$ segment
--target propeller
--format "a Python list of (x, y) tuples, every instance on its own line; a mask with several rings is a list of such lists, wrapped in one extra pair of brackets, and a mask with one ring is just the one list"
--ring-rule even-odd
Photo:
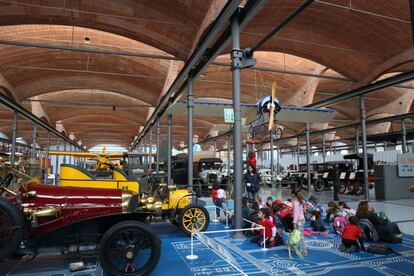
[(268, 131), (271, 131), (273, 129), (274, 125), (274, 119), (275, 105), (274, 101), (276, 96), (276, 82), (273, 82), (272, 87), (272, 93), (271, 98), (270, 109), (269, 120)]

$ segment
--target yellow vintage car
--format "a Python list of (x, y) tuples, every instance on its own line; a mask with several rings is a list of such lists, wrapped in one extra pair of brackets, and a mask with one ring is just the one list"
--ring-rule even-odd
[(146, 188), (140, 187), (140, 182), (129, 180), (124, 172), (118, 169), (113, 169), (113, 178), (100, 179), (96, 177), (91, 173), (80, 167), (66, 164), (62, 164), (61, 169), (60, 186), (90, 187), (99, 188), (114, 188), (123, 190), (123, 205), (126, 212), (151, 212), (149, 219), (158, 218), (171, 221), (175, 225), (179, 226), (184, 233), (191, 234), (196, 229), (203, 232), (209, 225), (209, 212), (201, 205), (192, 203), (192, 199), (195, 195), (191, 193), (188, 189), (177, 189), (176, 186), (167, 185), (165, 179), (161, 176), (148, 175), (143, 178), (146, 183)]
[(80, 167), (72, 165), (66, 164), (62, 164), (60, 167), (60, 179), (59, 186), (75, 186), (79, 187), (100, 188), (109, 188), (122, 189), (125, 191), (131, 191), (135, 193), (139, 193), (139, 181), (130, 181), (127, 176), (124, 172), (118, 169), (113, 169), (111, 173), (113, 177), (109, 178), (99, 178), (95, 176), (90, 172)]
[[(64, 164), (60, 165), (60, 179), (58, 185), (63, 186), (88, 187), (99, 188), (114, 188), (123, 190), (123, 206), (125, 212), (150, 212), (149, 220), (156, 219), (168, 220), (175, 225), (179, 226), (182, 231), (187, 234), (191, 234), (196, 229), (203, 232), (208, 226), (210, 221), (208, 211), (201, 205), (192, 203), (194, 196), (192, 192), (185, 188), (178, 188), (173, 185), (167, 185), (165, 177), (165, 174), (157, 175), (148, 174), (139, 180), (145, 185), (141, 185), (134, 174), (129, 177), (126, 172), (133, 171), (133, 162), (129, 162), (129, 170), (124, 170), (114, 167), (108, 169), (91, 172), (79, 166)], [(92, 156), (95, 154), (74, 152), (73, 156), (84, 157)], [(102, 152), (98, 161), (102, 164), (106, 164), (101, 161), (105, 158), (111, 161), (114, 157), (105, 156)], [(48, 154), (65, 155), (71, 155), (71, 152), (51, 152)], [(124, 159), (127, 155), (123, 154)]]

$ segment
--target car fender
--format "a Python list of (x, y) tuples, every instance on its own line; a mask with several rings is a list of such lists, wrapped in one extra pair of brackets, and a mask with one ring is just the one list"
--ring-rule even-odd
[(99, 243), (100, 239), (107, 230), (114, 225), (120, 222), (130, 220), (135, 220), (145, 222), (146, 218), (152, 213), (148, 212), (137, 212), (135, 213), (121, 213), (96, 217), (80, 221), (70, 224), (68, 224), (55, 230), (28, 240), (25, 243), (26, 247), (33, 248), (44, 246), (46, 247), (51, 246), (57, 246), (84, 243)]

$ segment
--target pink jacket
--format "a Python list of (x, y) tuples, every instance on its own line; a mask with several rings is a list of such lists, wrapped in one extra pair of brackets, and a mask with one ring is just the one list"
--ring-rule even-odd
[(298, 221), (305, 220), (304, 216), (303, 207), (303, 206), (299, 201), (295, 199), (293, 202), (293, 222), (295, 225)]

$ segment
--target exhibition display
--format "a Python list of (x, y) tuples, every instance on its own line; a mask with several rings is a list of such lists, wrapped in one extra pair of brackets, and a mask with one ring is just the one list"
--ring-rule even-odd
[(66, 1), (58, 0), (1, 0), (0, 5), (0, 276), (49, 276), (240, 275), (411, 275), (414, 267), (414, 89), (414, 0), (363, 1), (359, 0), (209, 0), (135, 0)]

